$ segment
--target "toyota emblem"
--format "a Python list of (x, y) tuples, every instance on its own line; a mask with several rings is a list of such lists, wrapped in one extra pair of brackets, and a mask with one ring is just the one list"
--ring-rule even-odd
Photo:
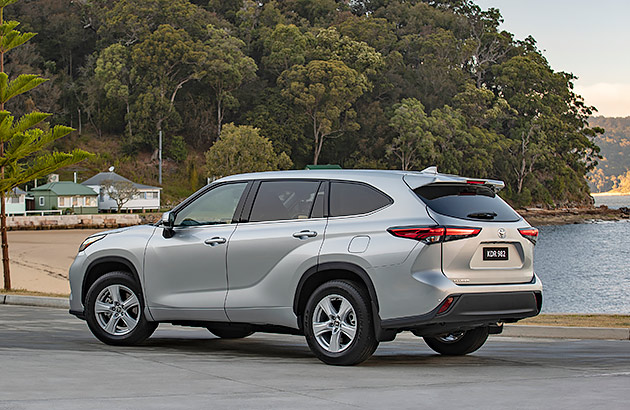
[(507, 234), (505, 229), (503, 228), (499, 228), (497, 232), (499, 238), (503, 239), (506, 238)]

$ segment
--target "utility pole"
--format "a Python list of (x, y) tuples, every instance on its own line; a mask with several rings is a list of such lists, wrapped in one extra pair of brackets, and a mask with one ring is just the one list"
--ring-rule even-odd
[(159, 183), (161, 186), (162, 182), (162, 130), (159, 130)]

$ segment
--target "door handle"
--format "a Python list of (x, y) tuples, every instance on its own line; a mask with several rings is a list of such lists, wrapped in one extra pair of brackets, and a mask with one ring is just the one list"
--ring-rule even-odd
[(317, 236), (317, 232), (308, 230), (302, 230), (304, 231), (297, 232), (292, 235), (294, 237), (300, 239), (305, 239), (311, 237), (315, 237)]
[(206, 239), (204, 242), (206, 245), (215, 246), (217, 245), (226, 243), (226, 238), (220, 237), (214, 237), (210, 239)]

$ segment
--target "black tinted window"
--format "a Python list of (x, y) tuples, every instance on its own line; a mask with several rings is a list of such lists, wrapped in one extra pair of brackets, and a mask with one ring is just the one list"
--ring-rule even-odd
[(388, 205), (392, 202), (390, 198), (376, 189), (367, 185), (363, 184), (347, 182), (332, 182), (330, 190), (330, 216), (342, 216), (364, 214), (374, 211)]
[(414, 192), (434, 211), (441, 214), (462, 219), (485, 221), (506, 222), (516, 221), (520, 219), (519, 215), (490, 188), (482, 185), (466, 184), (431, 184), (414, 189)]
[(249, 220), (251, 222), (296, 219), (305, 219), (309, 218), (320, 182), (318, 181), (266, 181), (261, 183), (253, 205)]

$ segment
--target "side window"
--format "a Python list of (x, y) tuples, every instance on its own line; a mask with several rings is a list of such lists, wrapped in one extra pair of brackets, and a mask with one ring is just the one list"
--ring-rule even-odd
[(387, 196), (378, 190), (365, 184), (349, 182), (331, 182), (330, 187), (330, 216), (343, 216), (363, 214), (371, 212), (391, 204), (392, 200)]
[(261, 183), (253, 205), (249, 220), (251, 222), (299, 219), (306, 219), (310, 217), (313, 206), (318, 190), (320, 183), (319, 181), (288, 181), (265, 181)]
[(187, 206), (177, 214), (175, 221), (175, 226), (193, 226), (204, 225), (227, 224), (231, 223), (239, 201), (247, 184), (248, 183), (237, 183), (222, 185), (210, 190)]

